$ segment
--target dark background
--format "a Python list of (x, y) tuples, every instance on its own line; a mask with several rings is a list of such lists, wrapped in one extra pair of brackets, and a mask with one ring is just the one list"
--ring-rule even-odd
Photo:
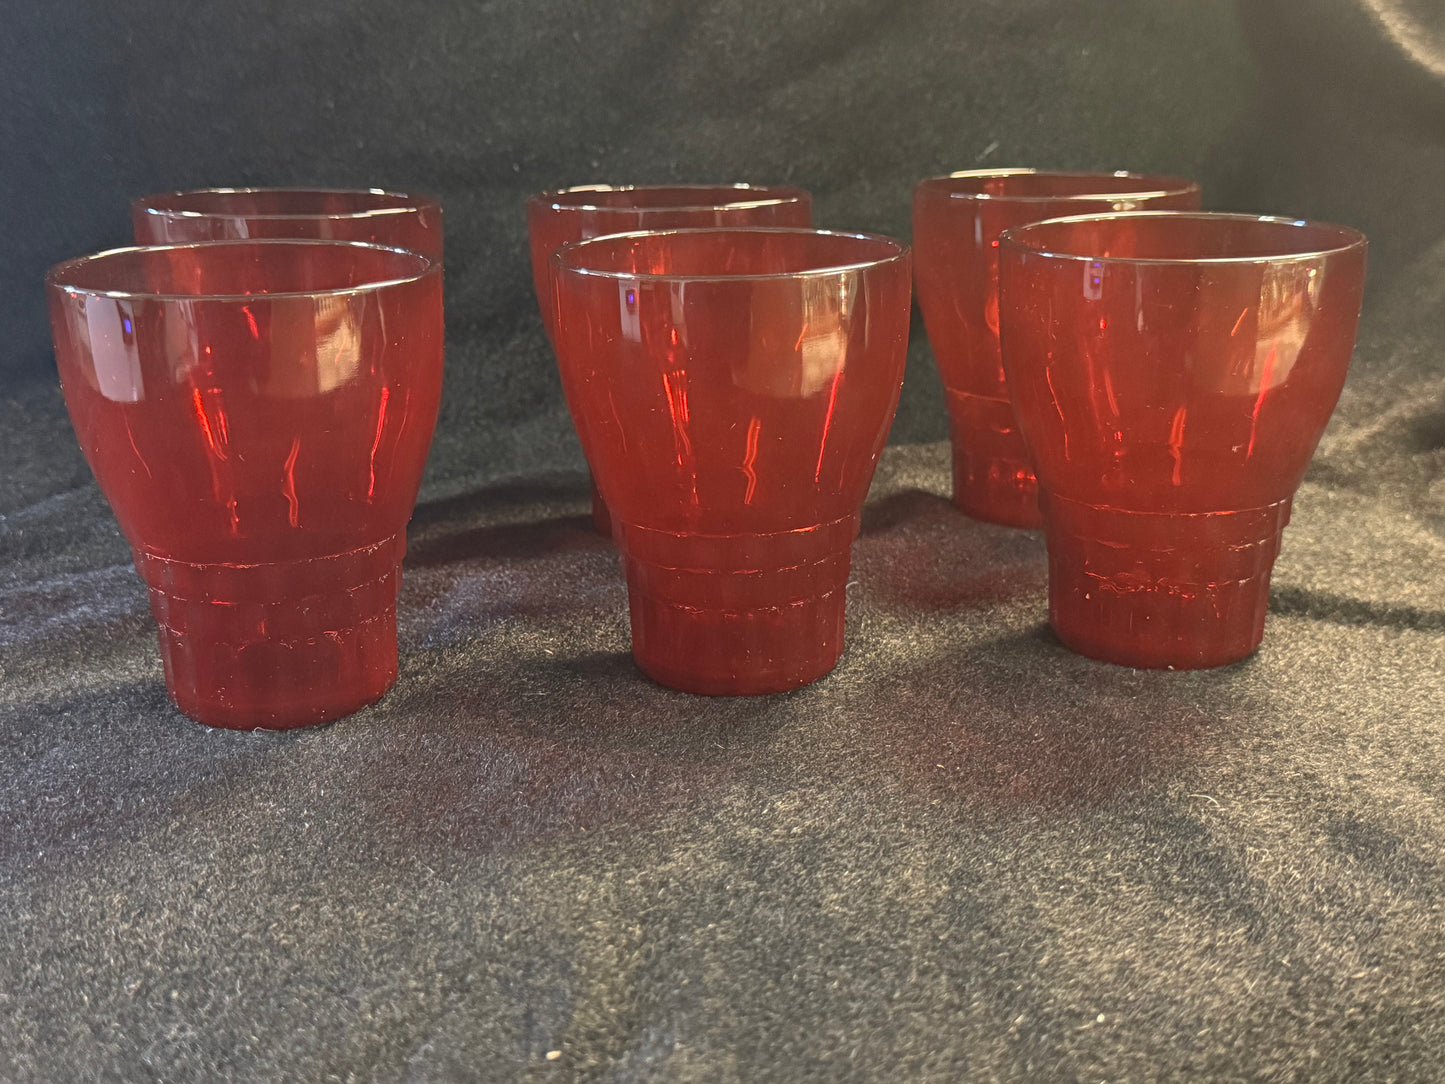
[[(194, 186), (311, 184), (416, 189), (441, 197), (446, 210), (449, 305), (448, 393), (430, 477), (435, 485), (577, 463), (553, 366), (539, 332), (526, 264), (523, 200), (539, 189), (590, 182), (787, 181), (813, 190), (819, 224), (907, 235), (910, 186), (923, 175), (988, 165), (1171, 171), (1200, 179), (1208, 207), (1318, 217), (1358, 226), (1370, 235), (1374, 293), (1445, 232), (1445, 77), (1440, 6), (1431, 0), (1120, 0), (1076, 4), (1059, 0), (811, 0), (807, 2), (437, 3), (356, 2), (205, 4), (165, 2), (23, 4), (11, 0), (0, 39), (0, 229), (9, 255), (0, 265), (1, 371), (9, 384), (52, 374), (40, 277), (54, 261), (129, 241), (128, 198), (155, 190)], [(946, 430), (921, 326), (894, 441), (940, 440)]]
[[(1434, 0), (704, 0), (685, 2), (0, 3), (0, 991), (0, 1079), (1185, 1080), (1440, 1081), (1445, 1075), (1445, 6)], [(846, 655), (834, 675), (786, 697), (706, 700), (653, 687), (632, 668), (616, 554), (587, 528), (587, 488), (526, 272), (523, 199), (541, 188), (590, 182), (789, 181), (812, 189), (819, 224), (906, 234), (911, 183), (923, 175), (984, 165), (1172, 171), (1201, 179), (1207, 206), (1335, 219), (1370, 235), (1370, 283), (1351, 380), (1298, 498), (1275, 576), (1265, 647), (1238, 666), (1192, 674), (1137, 672), (1072, 656), (1046, 630), (1041, 537), (967, 521), (950, 506), (941, 394), (917, 323), (903, 400), (855, 548)], [(289, 736), (205, 731), (166, 701), (144, 589), (66, 423), (49, 349), (41, 277), (53, 261), (128, 241), (128, 197), (166, 187), (287, 184), (382, 186), (435, 193), (446, 206), (448, 341), (446, 398), (411, 538), (399, 610), (401, 680), (382, 702), (339, 724)]]

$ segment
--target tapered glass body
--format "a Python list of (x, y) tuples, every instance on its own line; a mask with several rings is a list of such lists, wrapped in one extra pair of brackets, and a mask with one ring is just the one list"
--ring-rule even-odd
[(211, 726), (285, 728), (336, 719), (382, 696), (397, 674), (395, 607), (405, 536), (437, 414), (442, 372), (443, 322), (440, 264), (417, 253), (353, 243), (260, 241), (123, 249), (60, 264), (48, 276), (52, 328), (64, 396), (81, 447), (133, 550), (136, 567), (148, 586), (170, 694), (184, 713)]
[[(722, 185), (626, 186), (585, 186), (539, 193), (528, 200), (528, 231), (534, 287), (549, 340), (555, 344), (554, 311), (548, 259), (561, 245), (613, 233), (713, 227), (811, 227), (811, 195), (793, 186)], [(600, 534), (611, 534), (610, 516), (593, 480), (592, 494), (594, 523)]]
[(1002, 169), (965, 172), (923, 180), (916, 186), (913, 199), (913, 227), (918, 299), (945, 392), (953, 456), (953, 493), (955, 504), (974, 518), (1015, 526), (1040, 527), (1035, 480), (1010, 404), (998, 343), (998, 236), (1007, 228), (1058, 216), (1141, 208), (1198, 209), (1199, 185), (1183, 178), (1123, 173), (1080, 173)]
[(832, 670), (842, 649), (845, 588), (859, 513), (898, 400), (905, 358), (911, 298), (907, 248), (892, 239), (801, 230), (702, 230), (607, 237), (565, 248), (553, 257), (557, 351), (568, 403), (614, 523), (628, 578), (634, 656), (642, 669), (663, 684), (699, 694), (772, 693), (808, 683)]
[(1000, 323), (1004, 365), (1018, 418), (1038, 474), (1050, 559), (1050, 619), (1063, 642), (1084, 654), (1132, 666), (1190, 668), (1228, 664), (1254, 651), (1263, 636), (1270, 575), (1296, 489), (1343, 386), (1354, 342), (1365, 273), (1365, 239), (1349, 228), (1254, 216), (1149, 213), (1063, 219), (1009, 230), (1002, 238)]

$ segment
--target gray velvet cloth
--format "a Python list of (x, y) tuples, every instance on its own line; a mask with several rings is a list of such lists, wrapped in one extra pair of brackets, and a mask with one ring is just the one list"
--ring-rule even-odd
[[(9, 15), (10, 100), (48, 108), (3, 114), (28, 151), (6, 165), (8, 337), (0, 409), (0, 1080), (1433, 1081), (1445, 1079), (1445, 285), (1445, 66), (1432, 7), (1391, 2), (1126, 3), (1099, 20), (1072, 3), (754, 5), (435, 5), (41, 5)], [(1073, 656), (1047, 632), (1042, 538), (969, 521), (950, 506), (939, 385), (918, 326), (903, 404), (855, 545), (846, 653), (835, 674), (798, 693), (757, 699), (693, 698), (651, 685), (632, 665), (617, 555), (588, 526), (586, 485), (527, 282), (520, 199), (531, 189), (603, 178), (792, 180), (815, 188), (824, 223), (905, 231), (910, 180), (981, 161), (1172, 168), (1205, 176), (1207, 204), (1340, 218), (1372, 233), (1372, 279), (1354, 370), (1286, 530), (1263, 649), (1244, 663), (1208, 673), (1137, 672)], [(400, 610), (401, 679), (386, 699), (346, 721), (286, 735), (207, 731), (167, 702), (143, 586), (70, 432), (46, 350), (38, 276), (46, 261), (123, 238), (125, 195), (171, 183), (390, 182), (410, 170), (448, 206), (448, 395), (411, 536)], [(637, 64), (673, 57), (649, 83)]]

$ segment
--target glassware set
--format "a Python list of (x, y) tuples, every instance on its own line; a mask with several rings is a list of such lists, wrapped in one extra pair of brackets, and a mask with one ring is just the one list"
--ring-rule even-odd
[[(1138, 667), (1207, 668), (1243, 659), (1261, 643), (1271, 569), (1292, 499), (1344, 383), (1362, 298), (1366, 239), (1350, 228), (1287, 219), (1199, 212), (1199, 186), (1178, 177), (992, 170), (924, 179), (913, 192), (914, 250), (889, 237), (813, 229), (809, 193), (783, 186), (582, 187), (534, 195), (527, 208), (534, 287), (593, 483), (595, 527), (616, 542), (627, 578), (634, 660), (656, 682), (687, 692), (726, 696), (788, 691), (826, 676), (841, 656), (851, 542), (901, 391), (914, 282), (948, 400), (956, 505), (978, 519), (1046, 531), (1050, 622), (1066, 646), (1097, 659)], [(379, 191), (250, 189), (158, 194), (132, 204), (137, 246), (64, 262), (47, 275), (57, 366), (76, 434), (149, 588), (169, 693), (183, 713), (211, 726), (281, 729), (335, 720), (381, 697), (397, 678), (396, 603), (405, 538), (440, 400), (443, 339), (441, 208), (432, 200)]]

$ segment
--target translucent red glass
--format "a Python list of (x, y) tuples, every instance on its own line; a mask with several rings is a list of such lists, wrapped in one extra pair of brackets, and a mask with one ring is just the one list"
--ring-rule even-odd
[(1352, 352), (1365, 274), (1365, 239), (1356, 231), (1337, 226), (1249, 216), (1141, 213), (1059, 219), (1011, 230), (1002, 237), (1000, 318), (1003, 359), (1018, 418), (1038, 473), (1050, 561), (1050, 618), (1061, 640), (1083, 654), (1133, 667), (1198, 668), (1230, 663), (1253, 652), (1263, 637), (1270, 575), (1294, 494), (1340, 393)]
[(430, 198), (375, 189), (261, 188), (253, 189), (204, 189), (147, 195), (132, 201), (132, 222), (137, 245), (151, 245), (219, 240), (279, 238), (304, 238), (362, 242), (404, 248), (441, 259), (443, 252), (442, 210), (438, 203)]
[(1114, 173), (1080, 173), (1005, 169), (964, 172), (924, 180), (916, 186), (913, 199), (913, 227), (918, 300), (946, 394), (953, 454), (953, 494), (955, 504), (974, 518), (1021, 527), (1040, 527), (1035, 478), (1010, 405), (998, 346), (998, 235), (1011, 227), (1058, 216), (1145, 208), (1193, 210), (1199, 207), (1199, 185), (1177, 177)]
[(63, 391), (80, 445), (134, 552), (135, 565), (148, 586), (170, 693), (182, 711), (205, 724), (236, 728), (287, 728), (336, 719), (380, 697), (397, 676), (395, 605), (405, 538), (437, 412), (442, 373), (443, 323), (441, 269), (435, 258), (394, 249), (326, 242), (258, 241), (116, 250), (58, 265), (48, 275), (52, 328)]
[(909, 324), (910, 276), (908, 249), (892, 239), (799, 230), (703, 230), (612, 236), (565, 248), (553, 256), (557, 297), (556, 345), (564, 387), (582, 443), (611, 511), (628, 579), (634, 658), (659, 683), (698, 694), (749, 694), (781, 691), (809, 683), (832, 670), (842, 650), (845, 590), (858, 516), (895, 409), (902, 381)]
[[(548, 257), (561, 245), (613, 233), (711, 227), (811, 227), (811, 197), (806, 191), (791, 186), (724, 185), (626, 186), (585, 186), (539, 193), (528, 200), (529, 244), (534, 285), (549, 340), (556, 344)], [(593, 522), (600, 533), (611, 535), (608, 510), (593, 482)]]

